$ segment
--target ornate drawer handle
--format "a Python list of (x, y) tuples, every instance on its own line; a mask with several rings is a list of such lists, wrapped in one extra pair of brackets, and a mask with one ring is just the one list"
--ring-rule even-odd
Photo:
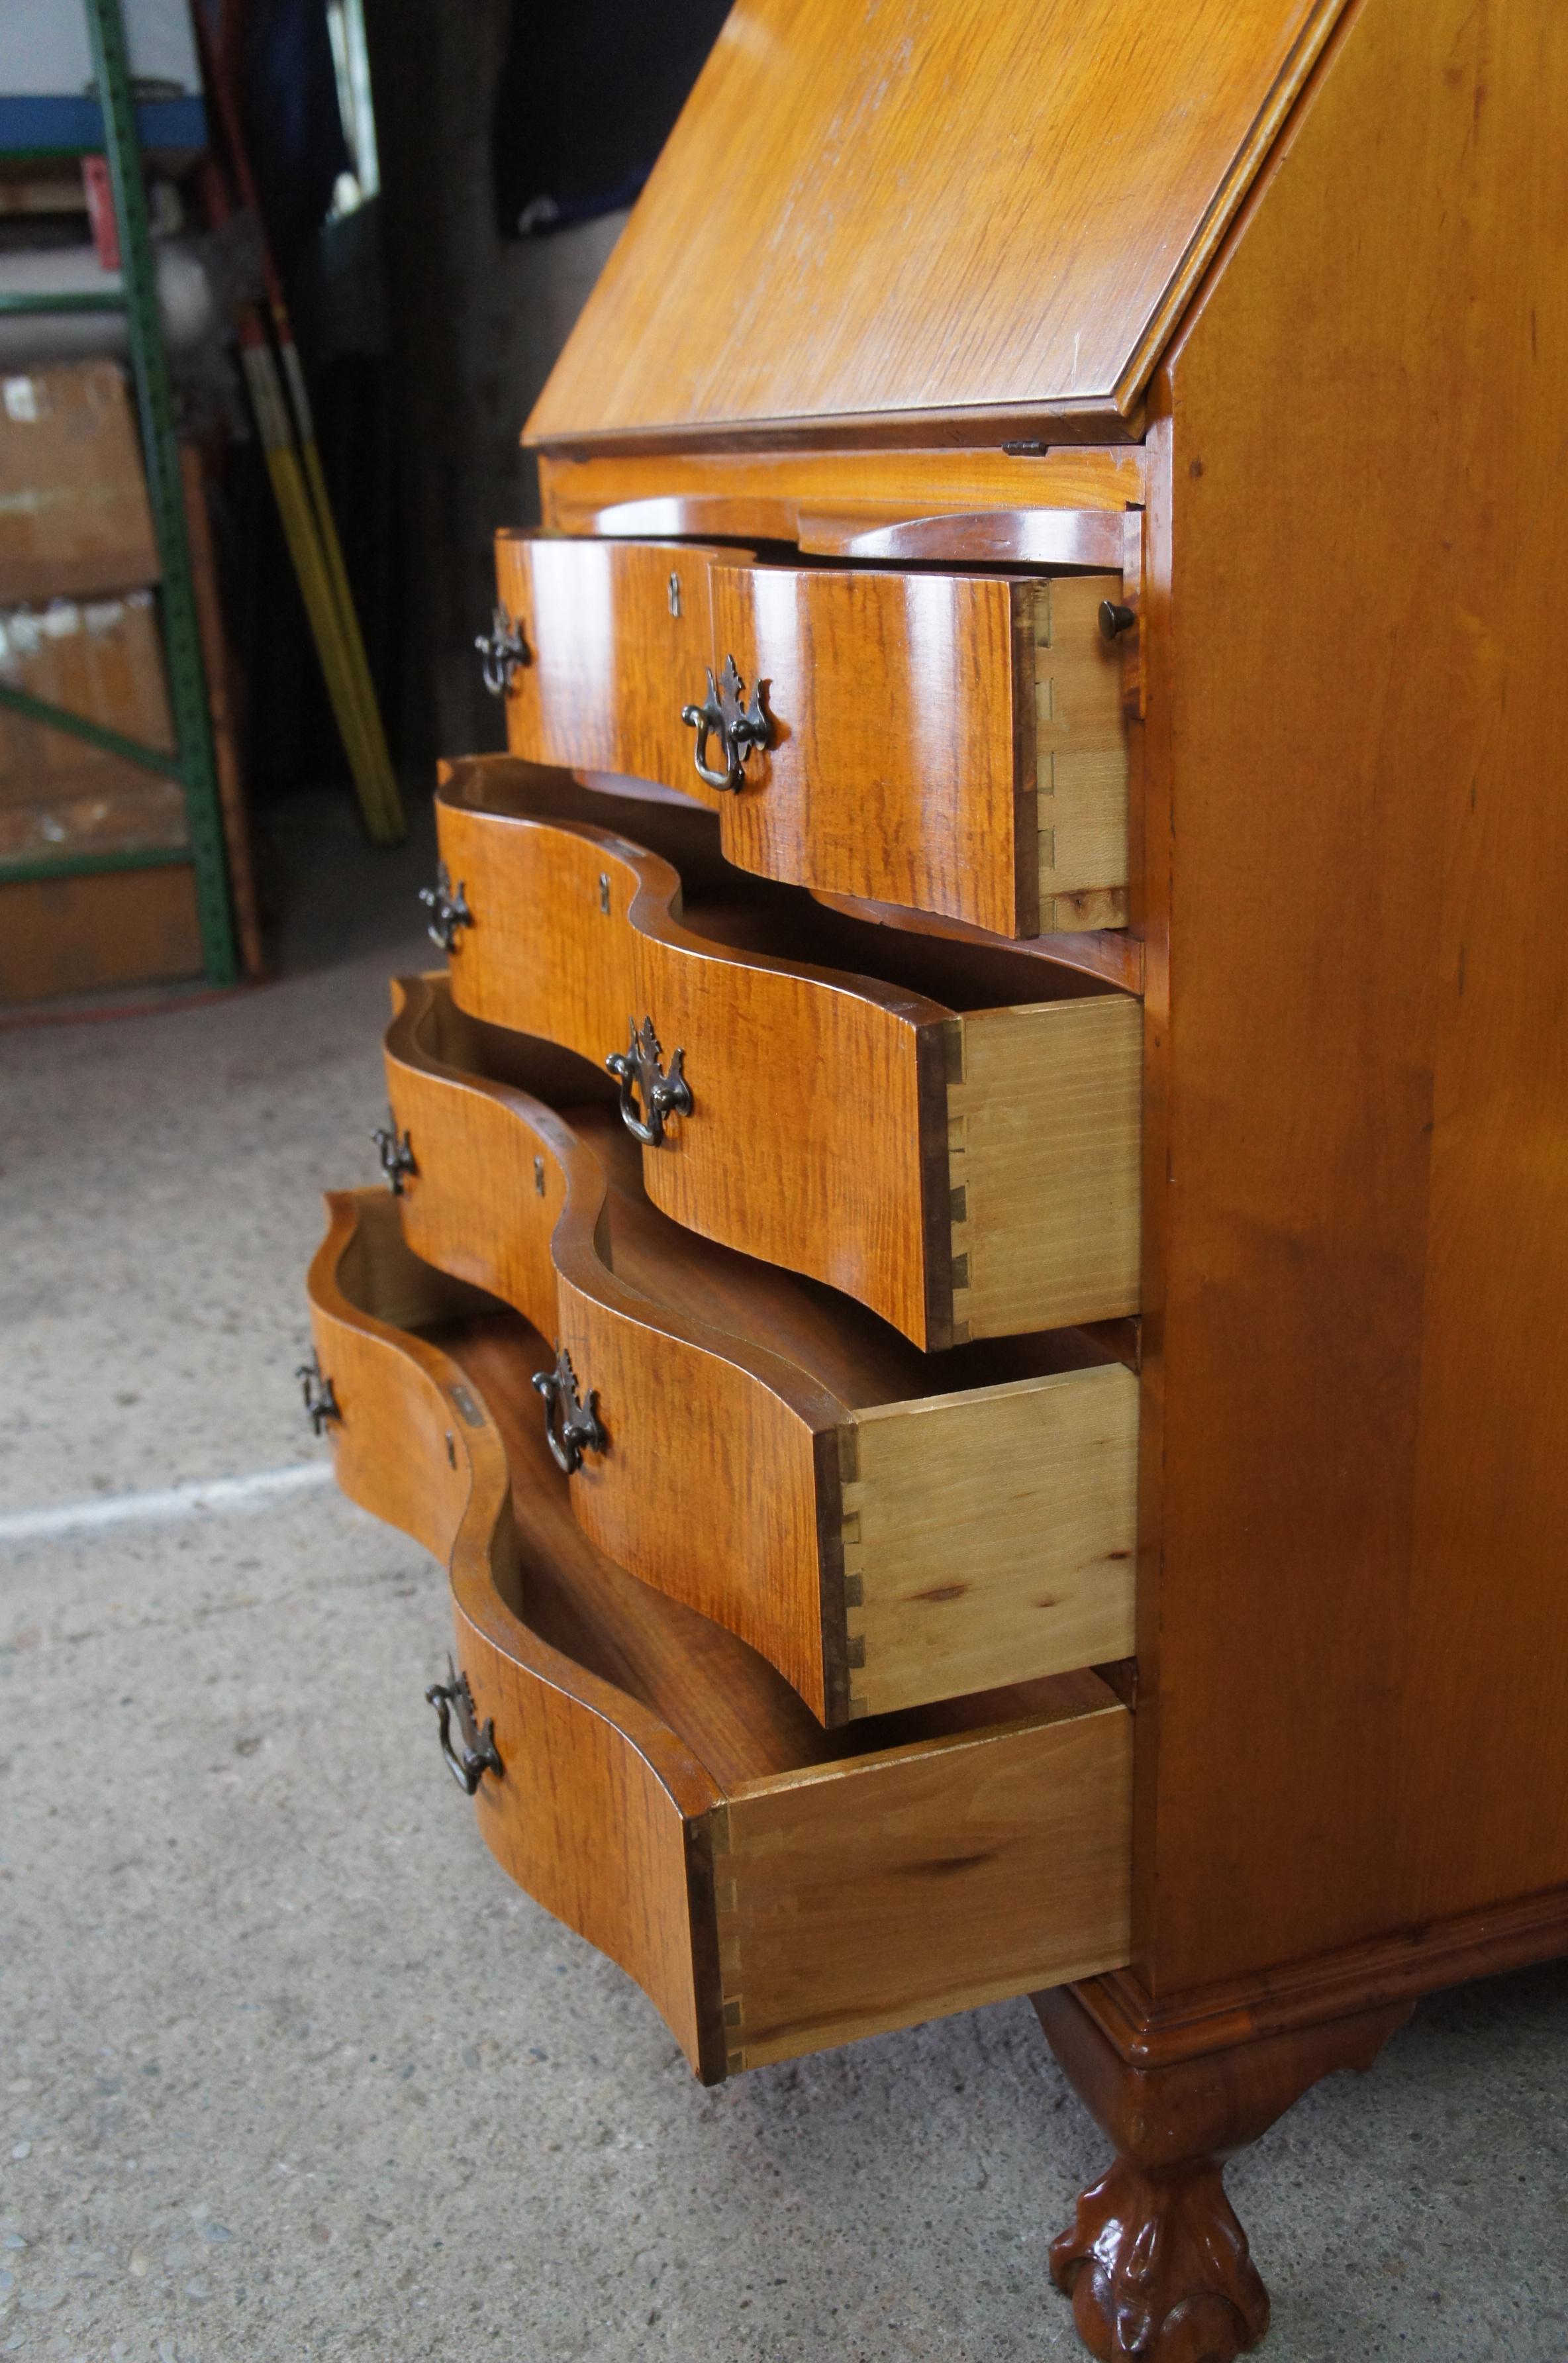
[(476, 636), (474, 647), (480, 655), (484, 686), (491, 695), (502, 699), (507, 693), (513, 673), (531, 662), (531, 655), (522, 631), (521, 624), (513, 622), (499, 605), (493, 609), (491, 632)]
[[(482, 1727), (477, 1729), (471, 1692), (466, 1676), (458, 1674), (449, 1658), (447, 1682), (431, 1684), (424, 1694), (437, 1713), (440, 1750), (450, 1774), (466, 1794), (473, 1796), (487, 1770), (500, 1776), (503, 1769), (494, 1743), (492, 1719), (487, 1718)], [(453, 1745), (451, 1727), (454, 1714), (458, 1725), (458, 1746)]]
[(655, 1147), (663, 1141), (666, 1117), (691, 1113), (692, 1095), (683, 1071), (683, 1048), (673, 1051), (668, 1074), (663, 1071), (660, 1048), (650, 1015), (640, 1028), (633, 1021), (628, 1053), (610, 1055), (604, 1066), (620, 1082), (620, 1114), (628, 1131), (642, 1144)]
[[(702, 705), (688, 704), (681, 708), (681, 721), (695, 729), (694, 764), (699, 776), (711, 787), (737, 793), (744, 783), (744, 766), (753, 748), (767, 749), (772, 740), (772, 724), (762, 706), (762, 693), (767, 683), (758, 681), (749, 706), (745, 705), (745, 689), (731, 654), (716, 684), (712, 669), (706, 669), (707, 696)], [(724, 768), (721, 772), (705, 761), (709, 736), (716, 736), (724, 759)]]
[(597, 1392), (590, 1392), (585, 1403), (580, 1398), (575, 1372), (567, 1348), (558, 1346), (555, 1370), (534, 1373), (531, 1383), (545, 1400), (547, 1410), (547, 1438), (552, 1456), (564, 1473), (570, 1475), (580, 1468), (584, 1451), (603, 1452), (608, 1439), (597, 1415)]
[(324, 1433), (328, 1421), (341, 1421), (342, 1413), (336, 1397), (331, 1377), (321, 1372), (317, 1355), (314, 1351), (308, 1361), (297, 1367), (295, 1376), (301, 1384), (304, 1410), (313, 1431), (318, 1437)]
[(436, 885), (419, 889), (418, 899), (431, 914), (431, 920), (426, 929), (428, 938), (448, 953), (455, 949), (458, 929), (474, 925), (473, 915), (467, 905), (464, 882), (459, 882), (454, 896), (447, 864), (440, 862)]
[(395, 1114), (389, 1110), (391, 1127), (377, 1127), (370, 1137), (379, 1148), (381, 1165), (392, 1194), (397, 1197), (403, 1194), (403, 1179), (416, 1175), (418, 1170), (412, 1148), (410, 1133), (405, 1129), (400, 1139), (395, 1127)]

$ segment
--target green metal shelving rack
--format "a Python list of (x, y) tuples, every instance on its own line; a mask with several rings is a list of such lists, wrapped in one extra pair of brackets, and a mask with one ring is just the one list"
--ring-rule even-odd
[(120, 246), (121, 292), (0, 296), (0, 314), (125, 310), (149, 499), (160, 565), (160, 610), (176, 746), (174, 753), (155, 749), (0, 682), (0, 704), (181, 782), (187, 804), (189, 849), (105, 853), (0, 864), (0, 883), (192, 862), (207, 982), (225, 987), (237, 980), (237, 957), (221, 808), (183, 508), (180, 470), (147, 212), (141, 153), (119, 0), (83, 0), (88, 20)]

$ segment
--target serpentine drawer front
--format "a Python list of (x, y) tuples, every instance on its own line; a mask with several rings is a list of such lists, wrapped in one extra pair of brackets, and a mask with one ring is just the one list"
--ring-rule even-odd
[(744, 869), (817, 890), (915, 907), (1012, 937), (1126, 925), (1128, 760), (1117, 621), (1121, 615), (1123, 517), (1109, 515), (1077, 521), (1118, 552), (1118, 571), (1041, 577), (755, 561), (750, 552), (697, 545), (498, 536), (496, 579), (515, 655), (504, 667), (509, 747), (522, 758), (591, 771), (629, 772), (684, 790), (718, 806), (725, 857)]
[(344, 1489), (450, 1562), (458, 1657), (451, 1681), (432, 1687), (447, 1766), (471, 1792), (485, 1841), (518, 1883), (624, 1967), (647, 1991), (703, 2080), (1124, 1964), (1130, 1952), (1131, 1715), (1095, 1674), (1077, 1673), (826, 1734), (764, 1660), (716, 1625), (627, 1575), (595, 1548), (573, 1520), (538, 1423), (530, 1379), (547, 1348), (519, 1318), (418, 1263), (402, 1238), (396, 1197), (366, 1192), (329, 1197), (331, 1226), (309, 1279), (318, 1360), (337, 1408), (328, 1426)]
[(476, 1017), (547, 1038), (623, 1070), (623, 1112), (644, 1143), (647, 1195), (668, 1215), (714, 1239), (828, 1282), (872, 1308), (923, 1348), (1127, 1315), (1138, 1309), (1142, 1014), (1138, 1002), (1045, 960), (875, 927), (826, 910), (798, 891), (718, 872), (717, 849), (700, 851), (701, 812), (610, 796), (503, 758), (455, 766), (436, 802), (447, 894), (462, 904), (461, 920), (446, 927), (454, 1001)]
[(454, 1008), (445, 978), (401, 983), (385, 1055), (404, 1237), (419, 1256), (503, 1299), (553, 1344), (540, 1370), (536, 1420), (569, 1476), (572, 1505), (586, 1533), (623, 1567), (724, 1625), (764, 1654), (826, 1724), (1123, 1658), (1132, 1653), (1138, 1381), (1101, 1347), (1076, 1330), (926, 1356), (849, 1300), (701, 1239), (650, 1207), (607, 1078), (550, 1045), (480, 1025)]

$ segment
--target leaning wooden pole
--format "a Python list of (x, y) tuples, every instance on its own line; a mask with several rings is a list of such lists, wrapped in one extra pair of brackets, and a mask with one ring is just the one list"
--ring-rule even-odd
[(204, 77), (217, 106), (236, 190), (256, 226), (275, 350), (258, 306), (241, 323), (241, 357), (277, 505), (368, 832), (377, 843), (401, 842), (407, 827), (315, 440), (308, 396), (281, 282), (270, 251), (232, 87), (198, 6), (193, 15)]

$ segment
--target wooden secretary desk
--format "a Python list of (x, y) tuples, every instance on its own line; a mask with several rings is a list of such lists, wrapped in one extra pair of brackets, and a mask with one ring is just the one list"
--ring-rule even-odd
[(482, 654), (512, 751), (446, 768), (430, 925), (447, 966), (395, 988), (382, 1190), (339, 1195), (311, 1280), (319, 1367), (306, 1386), (348, 1489), (448, 1560), (458, 1618), (452, 1677), (431, 1691), (445, 1755), (504, 1867), (641, 1981), (705, 2079), (1021, 1991), (1117, 2153), (1053, 2260), (1094, 2354), (1202, 2363), (1253, 2346), (1268, 2313), (1220, 2167), (1325, 2071), (1368, 2065), (1423, 1991), (1568, 1949), (1568, 926), (1562, 657), (1568, 570), (1568, 9), (1527, 0), (741, 0), (531, 420), (546, 527), (497, 538), (499, 612)]

